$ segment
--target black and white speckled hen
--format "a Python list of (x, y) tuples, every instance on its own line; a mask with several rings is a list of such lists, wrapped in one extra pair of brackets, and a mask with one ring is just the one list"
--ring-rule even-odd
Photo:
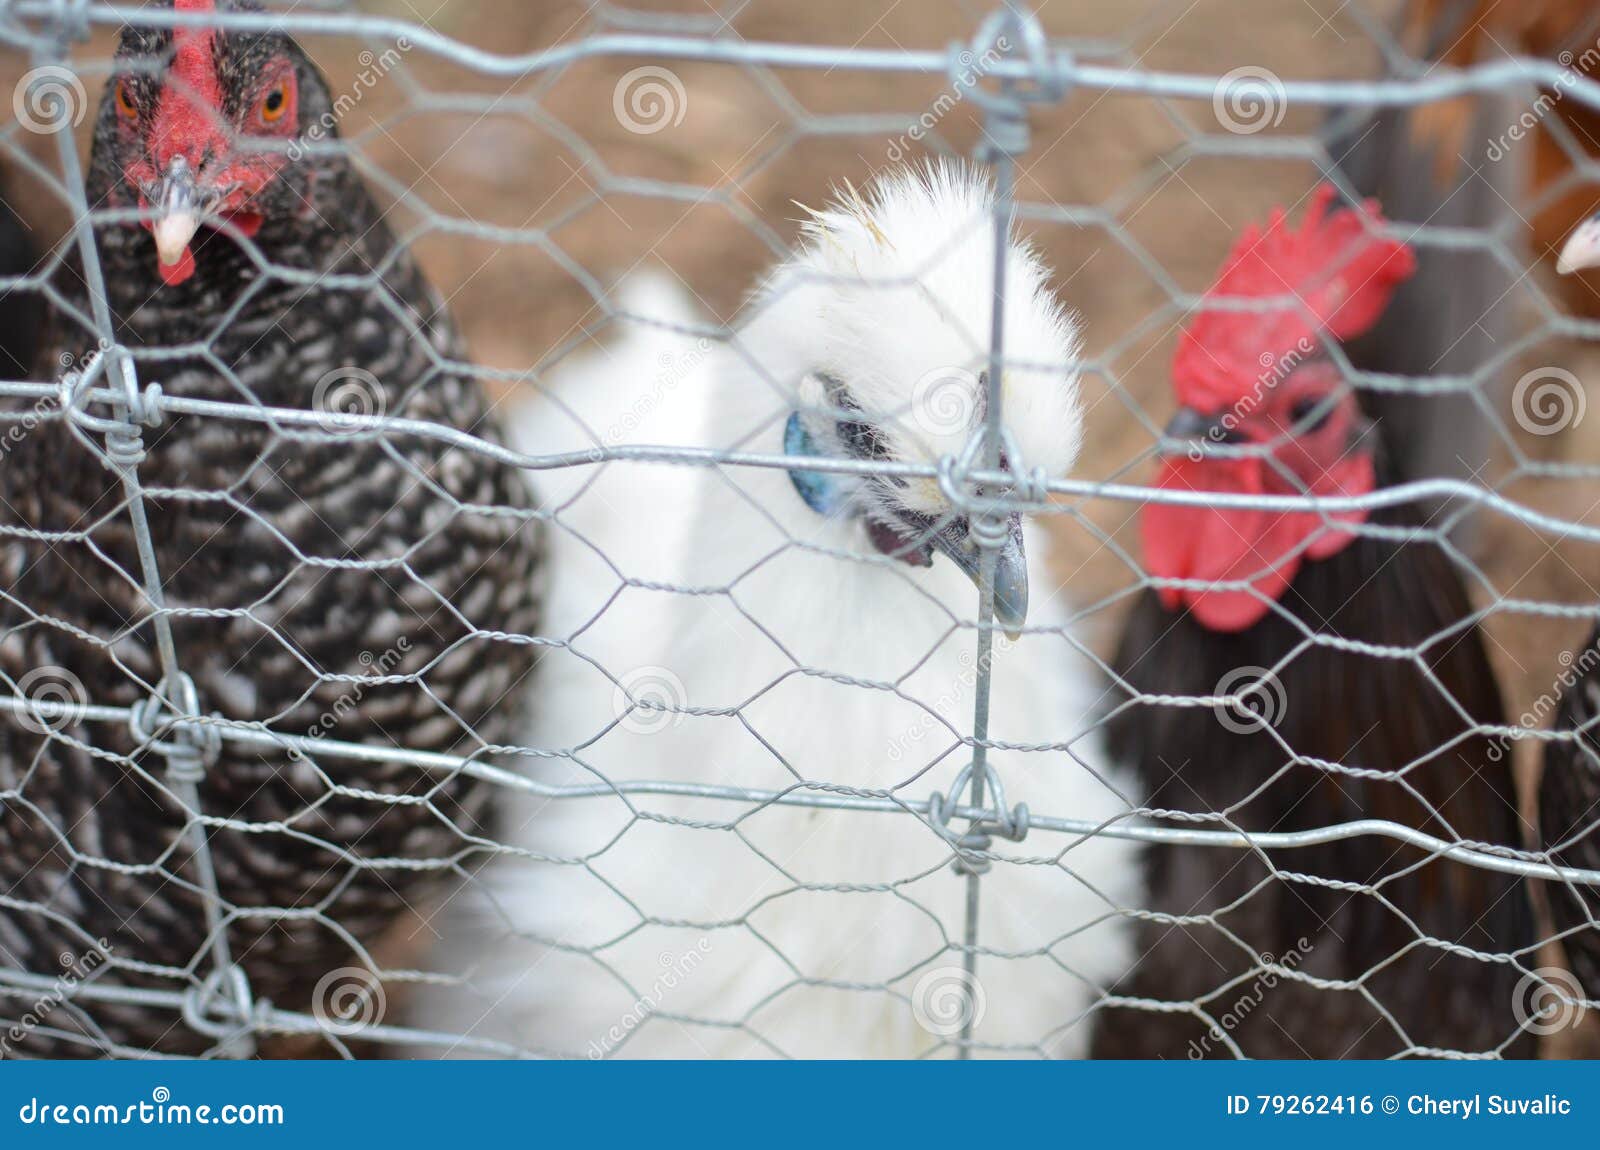
[[(467, 754), (509, 737), (513, 693), (533, 663), (542, 540), (524, 477), (477, 454), (330, 421), (317, 434), (283, 435), (259, 421), (178, 416), (146, 431), (138, 473), (179, 666), (194, 680), (200, 709), (273, 732), (389, 748)], [(166, 394), (315, 410), (352, 401), (498, 439), (499, 430), (443, 305), (333, 139), (334, 110), (324, 77), (286, 35), (195, 25), (125, 29), (95, 127), (87, 200), (115, 214), (94, 228), (117, 339)], [(0, 724), (0, 966), (55, 980), (62, 960), (107, 942), (94, 986), (191, 993), (214, 969), (201, 872), (185, 831), (201, 816), (225, 910), (219, 927), (256, 1000), (304, 1012), (327, 971), (371, 965), (398, 919), (428, 901), (431, 875), (488, 825), (483, 785), (384, 759), (288, 753), (227, 740), (199, 783), (199, 811), (187, 810), (163, 755), (118, 723), (46, 721), (38, 714)], [(164, 676), (125, 493), (93, 436), (53, 419), (24, 439), (0, 466), (0, 677), (23, 694), (42, 697), (40, 670), (92, 703), (133, 709), (155, 692)], [(175, 1004), (79, 992), (67, 996), (13, 1051), (64, 1055), (151, 1048), (179, 1054), (215, 1051), (216, 1027), (193, 1028)], [(84, 311), (64, 315), (46, 364), (93, 347)], [(211, 0), (176, 0), (179, 11), (212, 13)]]
[[(1365, 533), (1342, 529), (1368, 518), (1358, 511), (1323, 515), (1151, 505), (1142, 511), (1146, 564), (1155, 576), (1192, 582), (1147, 591), (1135, 605), (1112, 665), (1138, 696), (1109, 721), (1112, 755), (1139, 768), (1155, 808), (1216, 817), (1246, 832), (1303, 832), (1368, 818), (1387, 820), (1453, 842), (1520, 847), (1523, 837), (1509, 764), (1474, 727), (1505, 723), (1499, 691), (1459, 571), (1436, 538), (1399, 536), (1423, 524), (1409, 507), (1375, 512)], [(1387, 838), (1364, 835), (1286, 850), (1237, 852), (1197, 846), (1153, 846), (1146, 855), (1152, 907), (1173, 919), (1142, 923), (1139, 962), (1118, 993), (1174, 1004), (1172, 1012), (1103, 1011), (1092, 1049), (1101, 1058), (1265, 1057), (1368, 1058), (1453, 1052), (1526, 1057), (1533, 1045), (1512, 1012), (1518, 969), (1494, 956), (1530, 953), (1535, 940), (1527, 891), (1519, 879), (1422, 852)], [(1172, 373), (1181, 409), (1168, 435), (1196, 438), (1194, 452), (1165, 460), (1158, 486), (1182, 490), (1334, 496), (1368, 493), (1383, 482), (1380, 436), (1327, 350), (1369, 332), (1416, 263), (1411, 247), (1388, 238), (1376, 209), (1331, 209), (1333, 188), (1322, 187), (1295, 228), (1278, 212), (1265, 231), (1252, 228), (1238, 241), (1213, 294), (1260, 301), (1258, 311), (1205, 310), (1182, 334)], [(1172, 704), (1171, 698), (1244, 695), (1254, 714)]]

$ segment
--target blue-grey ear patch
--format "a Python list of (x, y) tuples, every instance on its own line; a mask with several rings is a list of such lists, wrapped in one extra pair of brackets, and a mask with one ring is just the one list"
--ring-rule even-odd
[[(845, 493), (839, 476), (790, 468), (789, 475), (797, 493), (812, 510), (824, 516), (831, 516), (843, 505)], [(822, 454), (816, 447), (798, 412), (792, 412), (785, 427), (784, 442), (785, 453), (790, 456), (816, 458)]]

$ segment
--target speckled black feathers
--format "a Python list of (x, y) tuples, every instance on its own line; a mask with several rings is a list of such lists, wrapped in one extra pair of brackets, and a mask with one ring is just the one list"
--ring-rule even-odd
[[(346, 434), (335, 424), (292, 432), (250, 421), (177, 417), (144, 432), (146, 454), (138, 470), (180, 665), (196, 682), (201, 709), (277, 732), (385, 747), (475, 755), (512, 737), (539, 617), (541, 536), (524, 476), (477, 456), (414, 438)], [(383, 965), (397, 921), (428, 908), (435, 878), (487, 831), (490, 795), (477, 782), (392, 761), (292, 755), (226, 742), (200, 786), (200, 811), (185, 810), (160, 756), (116, 723), (75, 723), (47, 738), (12, 720), (0, 727), (0, 964), (54, 978), (61, 958), (108, 940), (112, 961), (94, 979), (183, 996), (213, 971), (204, 900), (184, 829), (203, 816), (223, 901), (223, 930), (256, 999), (308, 1011), (318, 979), (337, 968)], [(167, 394), (327, 411), (329, 389), (353, 378), (364, 409), (444, 424), (496, 441), (500, 430), (478, 385), (455, 369), (465, 353), (444, 308), (344, 157), (320, 153), (290, 162), (257, 206), (264, 220), (251, 252), (236, 237), (203, 230), (195, 239), (196, 274), (174, 287), (159, 282), (154, 244), (145, 228), (107, 221), (95, 232), (118, 338)], [(150, 696), (162, 674), (124, 492), (92, 436), (78, 437), (58, 419), (30, 434), (0, 468), (0, 674), (10, 686), (45, 665), (77, 678), (92, 703), (129, 708)], [(19, 1052), (90, 1055), (132, 1048), (203, 1054), (218, 1048), (218, 1027), (193, 1027), (176, 1008), (97, 1002), (80, 995), (53, 1012)], [(220, 34), (214, 47), (225, 86), (242, 81), (265, 59), (287, 54), (298, 73), (302, 125), (319, 121), (330, 106), (325, 82), (297, 46), (280, 36)], [(88, 178), (89, 203), (130, 208), (109, 94), (100, 111)], [(45, 364), (92, 348), (84, 311), (63, 316)], [(170, 56), (167, 32), (126, 31), (120, 61)], [(48, 545), (21, 533), (59, 532)]]

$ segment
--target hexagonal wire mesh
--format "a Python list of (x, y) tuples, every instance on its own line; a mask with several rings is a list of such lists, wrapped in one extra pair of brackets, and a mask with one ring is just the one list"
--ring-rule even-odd
[[(1600, 872), (1558, 865), (1516, 836), (1478, 836), (1456, 828), (1450, 808), (1407, 780), (1470, 739), (1507, 747), (1586, 744), (1572, 728), (1514, 720), (1455, 698), (1456, 683), (1433, 659), (1434, 646), (1503, 619), (1596, 617), (1595, 596), (1543, 599), (1506, 587), (1471, 516), (1505, 522), (1544, 554), (1556, 544), (1600, 542), (1586, 509), (1553, 499), (1558, 510), (1540, 509), (1550, 484), (1580, 485), (1596, 468), (1535, 456), (1508, 426), (1493, 381), (1541, 340), (1593, 338), (1593, 324), (1563, 313), (1530, 288), (1539, 324), (1459, 372), (1437, 364), (1364, 369), (1332, 345), (1337, 375), (1366, 398), (1467, 396), (1486, 451), (1510, 459), (1496, 479), (1475, 468), (1406, 471), (1354, 493), (1182, 490), (1123, 482), (1122, 475), (1171, 448), (1132, 381), (1151, 350), (1200, 308), (1268, 309), (1261, 299), (1221, 301), (1186, 286), (1136, 233), (1139, 209), (1211, 160), (1239, 170), (1275, 162), (1310, 164), (1354, 202), (1353, 148), (1333, 147), (1321, 110), (1341, 109), (1357, 123), (1383, 112), (1503, 97), (1527, 111), (1566, 158), (1573, 174), (1527, 214), (1595, 175), (1578, 135), (1537, 92), (1558, 93), (1571, 107), (1600, 110), (1600, 89), (1576, 55), (1419, 64), (1390, 28), (1358, 7), (1341, 18), (1375, 45), (1388, 79), (1286, 80), (1258, 66), (1220, 76), (1159, 70), (1135, 46), (1142, 36), (1160, 42), (1165, 6), (1126, 16), (1116, 35), (1048, 39), (1037, 18), (1007, 7), (941, 15), (962, 37), (949, 48), (849, 47), (758, 38), (734, 27), (744, 8), (714, 14), (650, 14), (602, 4), (589, 7), (559, 44), (520, 54), (500, 54), (434, 29), (415, 14), (387, 17), (325, 5), (222, 14), (69, 1), (19, 0), (0, 14), (0, 39), (30, 69), (18, 84), (6, 154), (71, 212), (69, 234), (49, 260), (3, 283), (36, 290), (76, 270), (74, 284), (48, 293), (74, 331), (59, 359), (2, 386), (13, 477), (51, 478), (50, 470), (25, 472), (23, 445), (55, 427), (117, 490), (63, 529), (32, 513), (20, 480), (6, 484), (3, 703), (20, 734), (4, 745), (2, 799), (29, 830), (48, 824), (46, 844), (7, 872), (0, 896), (0, 988), (16, 1007), (9, 1045), (47, 1039), (41, 1050), (239, 1054), (314, 1037), (348, 1054), (359, 1040), (376, 1048), (589, 1055), (659, 1051), (641, 1036), (660, 1031), (693, 1035), (687, 1053), (972, 1053), (975, 1050), (1084, 1053), (1088, 1026), (1117, 1008), (1138, 1012), (1122, 1029), (1179, 1015), (1200, 1025), (1206, 1054), (1247, 1052), (1233, 1038), (1264, 986), (1359, 1000), (1393, 1034), (1390, 1053), (1507, 1054), (1525, 1034), (1550, 1034), (1549, 1016), (1583, 1012), (1583, 995), (1540, 955), (1553, 929), (1477, 940), (1434, 936), (1403, 878), (1430, 867), (1545, 880), (1576, 893)], [(732, 477), (749, 474), (789, 477), (794, 455), (754, 448), (741, 439), (650, 438), (655, 410), (690, 402), (686, 382), (730, 349), (763, 375), (745, 314), (734, 324), (657, 306), (662, 297), (627, 296), (571, 252), (564, 231), (587, 212), (613, 212), (571, 246), (592, 245), (595, 232), (633, 228), (610, 203), (635, 198), (683, 212), (716, 206), (758, 242), (723, 268), (716, 228), (696, 228), (702, 271), (717, 271), (738, 292), (757, 263), (793, 253), (771, 208), (794, 182), (766, 177), (809, 142), (891, 141), (866, 170), (953, 151), (963, 115), (974, 129), (973, 152), (992, 175), (994, 201), (974, 220), (956, 221), (993, 259), (992, 320), (965, 367), (976, 387), (962, 416), (967, 448), (930, 457), (808, 460), (808, 473), (936, 487), (977, 539), (977, 593), (971, 617), (944, 613), (910, 667), (863, 673), (874, 661), (811, 661), (809, 636), (783, 632), (750, 605), (776, 601), (749, 586), (776, 554), (820, 556), (826, 562), (883, 567), (795, 536)], [(292, 144), (303, 156), (345, 156), (391, 204), (399, 240), (359, 276), (275, 265), (265, 239), (231, 216), (222, 230), (253, 255), (258, 285), (317, 284), (350, 293), (392, 286), (406, 242), (422, 248), (440, 239), (537, 255), (593, 301), (586, 320), (520, 355), (474, 364), (424, 293), (294, 334), (308, 345), (386, 328), (406, 346), (383, 361), (399, 388), (355, 352), (324, 358), (316, 395), (284, 390), (227, 342), (231, 324), (248, 327), (248, 348), (281, 375), (307, 369), (252, 323), (250, 293), (181, 340), (163, 341), (127, 319), (115, 255), (95, 228), (148, 221), (152, 207), (113, 199), (94, 201), (72, 131), (89, 110), (84, 81), (114, 74), (106, 30), (278, 31), (299, 37), (336, 77), (322, 116)], [(1116, 538), (1140, 507), (1305, 513), (1322, 532), (1337, 520), (1362, 540), (1430, 546), (1471, 590), (1475, 607), (1419, 640), (1363, 640), (1342, 623), (1309, 624), (1253, 595), (1297, 629), (1273, 659), (1253, 666), (1232, 648), (1211, 691), (1160, 691), (1075, 633), (1079, 624), (1112, 626), (1121, 603), (1156, 591), (1200, 595), (1228, 581), (1151, 572)], [(1103, 335), (1080, 367), (1137, 417), (1123, 422), (1149, 440), (1091, 479), (1038, 474), (1007, 425), (1004, 380), (1026, 366), (1006, 356), (1007, 294), (1029, 291), (1002, 253), (1013, 222), (1098, 231), (1154, 287), (1157, 302)], [(1059, 718), (1055, 731), (1028, 740), (990, 734), (996, 701), (1027, 692), (996, 665), (996, 569), (1017, 511), (1076, 524), (1131, 580), (1087, 609), (1046, 611), (1025, 633), (1064, 666), (1078, 657), (1113, 683), (1099, 701)], [(1097, 770), (1095, 740), (1119, 715), (1159, 728), (1141, 707), (1202, 715), (1270, 742), (1276, 762), (1252, 786), (1308, 770), (1334, 787), (1343, 816), (1262, 824), (1243, 812), (1257, 791), (1195, 810), (1115, 785)], [(1313, 710), (1344, 699), (1292, 667), (1328, 650), (1366, 664), (1405, 663), (1448, 700), (1458, 721), (1420, 751), (1371, 768), (1355, 740), (1347, 755), (1320, 752), (1280, 731), (1274, 716), (1237, 714), (1253, 696), (1292, 706), (1295, 684)], [(706, 499), (705, 489), (664, 477), (700, 474), (738, 494), (757, 514), (749, 566), (710, 584), (655, 577), (611, 554), (616, 535), (591, 538), (583, 502), (599, 475), (626, 475), (630, 513), (644, 514), (647, 500)], [(466, 116), (472, 128), (504, 116), (539, 131), (581, 193), (552, 192), (532, 213), (511, 193), (515, 223), (465, 203), (406, 150), (411, 117)], [(1080, 121), (1109, 97), (1141, 101), (1177, 140), (1147, 175), (1118, 171), (1098, 196), (1084, 180), (1079, 207), (1018, 193), (1039, 145), (1029, 124), (1076, 99)], [(1517, 1004), (1514, 1024), (1472, 1048), (1411, 1036), (1384, 969), (1414, 949), (1510, 972), (1536, 1008)], [(493, 551), (542, 523), (552, 537), (540, 581), (599, 579), (603, 594), (556, 625), (518, 626), (520, 607), (462, 579), (442, 590), (429, 545), (470, 546), (450, 525), (464, 520), (518, 525), (495, 537)], [(719, 72), (742, 78), (717, 108), (736, 125), (740, 97), (769, 101), (781, 131), (759, 133), (726, 168), (705, 136), (691, 142), (712, 149), (709, 185), (657, 167), (652, 176), (615, 167), (617, 139), (595, 144), (616, 121), (627, 147), (667, 146), (700, 84)], [(744, 621), (717, 658), (756, 668), (737, 692), (696, 697), (694, 655), (673, 645), (655, 667), (628, 646), (649, 633), (653, 616), (716, 600)], [(1108, 842), (1198, 851), (1260, 864), (1226, 907), (1214, 889), (1166, 906), (1110, 873), (1140, 871), (1132, 855), (1092, 853)], [(1132, 925), (1210, 928), (1230, 962), (1193, 995), (1117, 981), (1144, 943), (1108, 933)], [(634, 406), (603, 434), (553, 384), (572, 352), (610, 325), (642, 340), (643, 357), (624, 351), (598, 373), (649, 373)], [(1320, 918), (1333, 941), (1268, 953), (1229, 919), (1268, 888), (1334, 893), (1334, 909)], [(537, 419), (569, 421), (567, 450), (515, 451), (459, 387), (500, 392), (510, 385), (552, 398)], [(774, 709), (838, 716), (845, 747), (880, 728), (902, 732), (887, 758), (865, 774), (828, 771), (838, 743), (787, 744), (767, 734)], [(162, 818), (117, 807), (119, 817), (163, 822), (165, 835), (119, 840), (108, 832), (85, 837), (97, 769), (164, 795)], [(1522, 213), (1495, 227), (1406, 223), (1399, 238), (1422, 250), (1483, 252), (1519, 283), (1527, 274), (1513, 237)], [(610, 869), (617, 844), (657, 835), (646, 853), (673, 883), (729, 886), (764, 868), (753, 888), (707, 895), (702, 902), (658, 905)], [(1381, 903), (1409, 932), (1393, 953), (1365, 966), (1319, 965), (1319, 954), (1355, 945), (1339, 931), (1348, 903)], [(438, 493), (386, 553), (364, 540), (393, 508), (336, 518), (344, 503), (373, 497), (362, 468), (383, 468), (377, 482)], [(1029, 757), (1051, 755), (1101, 781), (1106, 793), (1071, 810), (1010, 803), (1027, 782)], [(41, 551), (70, 548), (99, 571), (84, 581), (120, 588), (111, 626), (93, 613), (75, 614), (70, 587), (26, 578)], [(253, 858), (249, 842), (313, 844), (327, 856), (301, 899), (254, 902), (253, 868), (313, 866), (284, 854)], [(327, 471), (302, 473), (297, 497), (316, 517), (335, 517), (331, 549), (310, 549), (293, 515), (263, 504), (286, 456), (300, 453)], [(986, 941), (985, 917), (1007, 918), (1010, 898), (1061, 899), (1075, 908), (1028, 944)], [(606, 713), (586, 737), (520, 738), (522, 711), (553, 710), (585, 692)], [(1375, 851), (1379, 870), (1400, 844), (1415, 849), (1397, 873), (1356, 878), (1290, 867), (1319, 847)], [(211, 787), (243, 761), (269, 763), (271, 780), (291, 778), (287, 805), (257, 809)], [(938, 89), (933, 102), (909, 120), (904, 112), (860, 113), (847, 105), (873, 90), (849, 85), (919, 78)], [(190, 481), (194, 459), (162, 464), (196, 441), (163, 429), (221, 428), (210, 448), (238, 458), (220, 482)], [(453, 487), (452, 466), (539, 475), (561, 492), (534, 507), (477, 477)], [(432, 708), (411, 722), (349, 734), (346, 714), (371, 708), (389, 687)], [(849, 828), (828, 839), (830, 866), (761, 821), (777, 812)], [(534, 691), (516, 664), (475, 703), (467, 664), (504, 662), (508, 649), (538, 652), (543, 666)], [(609, 984), (581, 1024), (553, 1028), (551, 998), (582, 997), (570, 958)], [(605, 802), (613, 816), (596, 838), (572, 850), (550, 812)], [(454, 623), (429, 643), (383, 614), (427, 596)], [(738, 724), (739, 754), (764, 758), (758, 771), (701, 762), (729, 745), (685, 735), (706, 723)], [(563, 924), (519, 920), (508, 890), (525, 887), (576, 910)], [(318, 614), (299, 618), (274, 597), (295, 579), (341, 577), (332, 603), (299, 586)], [(32, 643), (87, 643), (117, 672), (44, 662)], [(169, 522), (172, 507), (223, 506), (204, 543), (185, 543)], [(879, 820), (905, 821), (921, 849), (872, 858), (847, 845), (887, 839)], [(1391, 782), (1418, 800), (1405, 814), (1376, 801), (1369, 810), (1360, 781)], [(589, 884), (579, 892), (553, 893), (515, 865), (561, 870)], [(622, 61), (630, 70), (613, 86), (592, 78), (563, 93), (563, 77)], [(784, 684), (867, 698), (869, 703), (783, 699)], [(882, 961), (857, 963), (814, 940), (856, 931), (845, 950), (873, 951)], [(778, 419), (795, 407), (793, 379), (766, 379)], [(344, 657), (324, 660), (310, 632), (331, 626)], [(197, 359), (226, 385), (209, 391), (183, 378)], [(1581, 384), (1564, 392), (1563, 431), (1582, 415)], [(629, 236), (625, 262), (674, 249)], [(413, 810), (433, 832), (409, 822), (395, 838), (373, 829)], [(214, 659), (207, 627), (222, 634), (225, 673), (194, 669)], [(1264, 455), (1229, 439), (1206, 450), (1224, 459)], [(1299, 134), (1276, 133), (1289, 110), (1317, 113)], [(424, 1000), (404, 1026), (385, 993)], [(998, 874), (1047, 873), (1048, 883), (1008, 889)], [(876, 899), (869, 915), (839, 912), (827, 899)], [(356, 111), (385, 91), (398, 107), (390, 117)], [(221, 594), (203, 594), (180, 571), (201, 566)], [(259, 563), (264, 575), (232, 585), (217, 573)], [(406, 948), (386, 950), (398, 921), (412, 915)], [(805, 77), (836, 79), (843, 111)], [(236, 550), (220, 568), (205, 553), (215, 537)], [(453, 875), (460, 888), (445, 897), (419, 880)], [(316, 503), (305, 492), (348, 485), (348, 496)], [(1096, 434), (1120, 406), (1091, 403)], [(510, 292), (514, 323), (539, 303)], [(1015, 1029), (1008, 1022), (1042, 1008), (1059, 1013)], [(919, 740), (949, 743), (899, 765)], [(646, 755), (636, 738), (683, 741)], [(397, 178), (369, 149), (400, 155)], [(363, 617), (351, 599), (382, 586)], [(1241, 745), (1220, 742), (1218, 754), (1245, 763)], [(416, 939), (449, 934), (425, 959)], [(1017, 661), (1013, 676), (1041, 675), (1041, 663)], [(336, 946), (312, 945), (297, 930), (334, 936)], [(883, 610), (913, 612), (912, 601), (885, 600)], [(652, 774), (645, 766), (682, 765), (683, 774)], [(115, 91), (100, 122), (116, 127)], [(1419, 508), (1398, 526), (1383, 513)], [(435, 908), (474, 902), (466, 917)], [(1532, 383), (1576, 378), (1557, 368)], [(268, 658), (257, 645), (270, 638), (283, 650)], [(916, 680), (923, 666), (954, 679)], [(848, 1021), (865, 1014), (861, 1032), (846, 1036)], [(1105, 961), (1081, 957), (1086, 938)]]

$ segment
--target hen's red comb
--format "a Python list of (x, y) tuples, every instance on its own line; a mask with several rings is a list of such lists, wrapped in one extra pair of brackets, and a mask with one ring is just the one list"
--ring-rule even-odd
[(1299, 229), (1288, 227), (1283, 209), (1275, 209), (1264, 231), (1253, 225), (1239, 237), (1208, 297), (1285, 297), (1284, 305), (1264, 311), (1206, 311), (1197, 316), (1181, 335), (1171, 374), (1180, 404), (1206, 412), (1229, 406), (1258, 388), (1263, 372), (1299, 347), (1303, 356), (1316, 348), (1320, 334), (1342, 341), (1362, 334), (1378, 320), (1397, 287), (1415, 271), (1416, 259), (1409, 245), (1376, 234), (1385, 222), (1374, 200), (1355, 210), (1328, 211), (1337, 191), (1326, 183), (1316, 190)]

